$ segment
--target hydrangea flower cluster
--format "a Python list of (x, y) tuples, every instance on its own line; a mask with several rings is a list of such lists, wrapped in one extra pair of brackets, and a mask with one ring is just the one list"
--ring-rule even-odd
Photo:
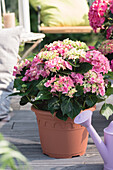
[[(22, 81), (29, 81), (38, 80), (40, 77), (47, 78), (47, 83), (46, 81), (44, 85), (51, 88), (50, 93), (55, 94), (56, 92), (60, 92), (65, 95), (73, 98), (73, 94), (77, 92), (76, 87), (78, 85), (83, 86), (84, 92), (84, 93), (89, 92), (99, 94), (104, 97), (105, 91), (105, 84), (102, 75), (107, 73), (110, 69), (109, 62), (107, 58), (98, 51), (94, 50), (90, 51), (84, 51), (89, 48), (84, 43), (80, 43), (79, 41), (74, 42), (74, 41), (65, 39), (67, 40), (61, 41), (57, 41), (45, 46), (44, 50), (43, 50), (38, 54), (35, 56), (32, 62), (25, 60), (25, 63), (20, 64), (18, 67), (15, 67), (14, 75), (18, 75), (21, 74), (22, 69), (26, 67), (25, 75), (23, 76)], [(78, 67), (79, 63), (89, 63), (92, 65), (92, 69), (88, 72), (82, 74), (74, 72), (74, 69), (76, 72), (76, 67)], [(67, 76), (65, 71), (69, 71), (68, 75)]]
[[(29, 102), (37, 108), (41, 110), (49, 110), (52, 114), (55, 113), (57, 117), (63, 120), (67, 120), (68, 116), (72, 119), (83, 110), (89, 108), (93, 106), (97, 103), (99, 99), (103, 100), (106, 96), (106, 90), (110, 88), (111, 90), (110, 84), (107, 79), (106, 73), (111, 74), (110, 69), (109, 60), (100, 52), (94, 49), (90, 50), (87, 45), (83, 42), (78, 41), (74, 41), (66, 39), (62, 41), (56, 41), (47, 45), (34, 57), (32, 61), (27, 60), (27, 59), (23, 62), (14, 67), (14, 71), (13, 75), (15, 76), (15, 81), (14, 86), (19, 92), (15, 93), (21, 96), (20, 104), (23, 105)], [(101, 112), (108, 117), (108, 113), (106, 109), (111, 107), (109, 104), (103, 107), (108, 107)], [(108, 95), (110, 94), (108, 90)], [(113, 69), (113, 62), (112, 67)]]
[(98, 48), (98, 50), (108, 58), (110, 62), (110, 67), (113, 72), (113, 40), (106, 40), (102, 42)]
[(94, 72), (96, 71), (91, 70), (89, 71), (83, 75), (79, 73), (75, 74), (77, 73), (72, 73), (71, 75), (75, 84), (77, 85), (79, 84), (83, 86), (84, 88), (84, 93), (90, 92), (92, 93), (96, 93), (97, 95), (101, 94), (99, 95), (104, 96), (105, 94), (105, 84), (103, 75), (99, 73)]
[(96, 72), (97, 73), (104, 73), (102, 74), (108, 73), (108, 70), (110, 70), (110, 67), (108, 59), (103, 55), (101, 54), (102, 53), (96, 50), (91, 50), (93, 51), (88, 51), (86, 54), (85, 58), (81, 57), (83, 58), (80, 57), (80, 62), (86, 62), (90, 63), (93, 67), (92, 66), (92, 71)]
[(71, 76), (60, 76), (60, 74), (58, 78), (56, 78), (56, 74), (53, 78), (52, 77), (50, 81), (49, 79), (44, 85), (47, 87), (51, 87), (51, 91), (52, 93), (61, 92), (62, 94), (66, 94), (66, 96), (73, 97), (73, 95), (76, 91), (76, 90), (73, 80), (69, 77)]
[(98, 49), (101, 53), (105, 55), (113, 53), (113, 40), (106, 40), (102, 42)]
[(28, 60), (26, 58), (24, 62), (23, 60), (20, 64), (19, 62), (17, 66), (14, 66), (13, 75), (13, 76), (20, 75), (21, 75), (21, 72), (25, 66), (26, 67), (29, 68), (31, 66), (31, 62)]
[(64, 60), (60, 57), (56, 57), (54, 58), (49, 60), (45, 62), (45, 69), (48, 70), (53, 71), (51, 72), (56, 72), (62, 68), (64, 70), (67, 68), (71, 70), (72, 70), (72, 66), (66, 61)]
[(88, 16), (89, 16), (89, 22), (94, 31), (96, 32), (98, 28), (99, 28), (104, 31), (106, 31), (106, 38), (108, 39), (112, 36), (113, 26), (112, 27), (113, 19), (112, 17), (113, 13), (113, 0), (95, 0), (92, 4), (90, 8)]
[(85, 93), (90, 92), (98, 94), (97, 95), (101, 94), (99, 95), (104, 96), (105, 94), (105, 84), (103, 75), (99, 73), (93, 72), (95, 71), (90, 70), (89, 72), (85, 73), (84, 77), (85, 75), (85, 80), (83, 85), (84, 87), (84, 91)]

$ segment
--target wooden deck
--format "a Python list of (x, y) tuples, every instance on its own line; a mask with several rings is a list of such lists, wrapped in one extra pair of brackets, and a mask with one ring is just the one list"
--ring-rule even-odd
[[(30, 164), (31, 168), (31, 170), (78, 170), (76, 169), (83, 170), (102, 170), (103, 168), (103, 161), (91, 138), (89, 137), (88, 145), (87, 150), (85, 155), (80, 157), (74, 157), (70, 159), (57, 159), (51, 158), (46, 155), (45, 156), (42, 152), (38, 130), (37, 122), (36, 121), (35, 114), (31, 111), (30, 110), (30, 105), (24, 106), (26, 107), (21, 107), (19, 108), (18, 100), (14, 99), (12, 105), (14, 109), (15, 110), (11, 113), (13, 114), (11, 121), (5, 124), (0, 130), (0, 132), (2, 132), (6, 139), (16, 145), (16, 146), (27, 158)], [(97, 105), (97, 108), (93, 115), (93, 124), (99, 134), (102, 138), (103, 140), (103, 128), (105, 128), (113, 118), (112, 116), (109, 121), (108, 121), (98, 113), (99, 111), (100, 105), (101, 104)], [(113, 104), (113, 96), (109, 99)]]

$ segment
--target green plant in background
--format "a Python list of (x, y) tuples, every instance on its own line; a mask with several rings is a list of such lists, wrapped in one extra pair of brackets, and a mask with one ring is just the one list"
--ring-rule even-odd
[(19, 49), (19, 56), (22, 56), (22, 54), (25, 48), (25, 43), (24, 42), (20, 44)]
[(13, 170), (29, 170), (29, 168), (27, 160), (16, 148), (16, 147), (7, 141), (6, 141), (2, 135), (1, 133), (0, 136), (0, 170), (5, 170), (7, 168), (11, 168)]

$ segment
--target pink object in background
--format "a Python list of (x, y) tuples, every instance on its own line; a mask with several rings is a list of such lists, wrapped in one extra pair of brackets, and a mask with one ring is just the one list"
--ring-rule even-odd
[(88, 46), (90, 50), (95, 50), (95, 46)]
[(3, 16), (4, 28), (8, 28), (15, 27), (15, 13), (4, 13)]
[(113, 60), (111, 60), (111, 64), (110, 67), (113, 73)]
[(74, 120), (74, 123), (79, 124), (86, 127), (96, 146), (104, 162), (104, 170), (113, 170), (113, 122), (112, 120), (108, 127), (104, 129), (104, 139), (105, 141), (103, 142), (91, 124), (92, 112), (93, 111), (87, 110), (85, 111), (84, 111), (77, 116), (76, 117)]

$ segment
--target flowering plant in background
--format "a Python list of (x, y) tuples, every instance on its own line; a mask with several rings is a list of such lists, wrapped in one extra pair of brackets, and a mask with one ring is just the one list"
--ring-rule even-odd
[[(14, 68), (14, 77), (15, 75), (14, 87), (19, 91), (12, 95), (18, 95), (22, 96), (21, 99), (20, 104), (23, 105), (29, 102), (37, 108), (37, 109), (50, 111), (52, 114), (56, 113), (55, 115), (59, 118), (66, 121), (69, 116), (72, 119), (83, 110), (91, 107), (101, 100), (101, 101), (113, 93), (113, 89), (108, 81), (108, 76), (106, 76), (110, 71), (109, 61), (100, 51), (94, 50), (89, 51), (89, 49), (85, 43), (78, 41), (74, 41), (67, 39), (61, 41), (55, 41), (46, 46), (34, 57), (32, 61), (26, 60), (21, 63)], [(113, 105), (105, 103), (102, 108), (101, 113), (108, 118), (113, 112)]]
[[(101, 53), (105, 55), (112, 54), (113, 52), (113, 40), (107, 40), (103, 41), (99, 47), (98, 48), (98, 49)], [(110, 62), (112, 58), (109, 57)]]
[(103, 41), (98, 47), (98, 50), (108, 58), (110, 62), (110, 66), (112, 71), (113, 71), (113, 40), (107, 40)]
[(113, 38), (113, 0), (95, 0), (90, 7), (89, 12), (89, 22), (94, 31), (96, 32), (98, 28), (100, 28), (100, 32), (104, 34), (107, 39)]

